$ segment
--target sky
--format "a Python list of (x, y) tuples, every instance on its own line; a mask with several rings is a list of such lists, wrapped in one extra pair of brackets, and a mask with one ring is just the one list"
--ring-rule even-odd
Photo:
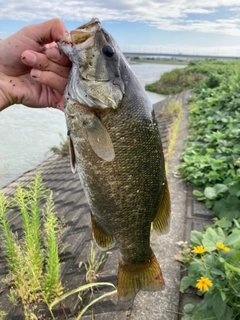
[(236, 56), (240, 56), (240, 0), (167, 0), (69, 0), (52, 0), (48, 1), (42, 0), (0, 0), (0, 40), (5, 38), (27, 25), (40, 22), (57, 17), (64, 21), (69, 32), (87, 22), (93, 17), (98, 17), (103, 26), (115, 39), (123, 52), (179, 53)]

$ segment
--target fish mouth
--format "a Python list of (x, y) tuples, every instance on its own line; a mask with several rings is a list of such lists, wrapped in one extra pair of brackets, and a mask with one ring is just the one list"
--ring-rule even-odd
[(71, 32), (60, 39), (60, 42), (70, 44), (77, 45), (83, 49), (84, 49), (93, 45), (94, 37), (97, 31), (101, 30), (101, 25), (99, 20), (97, 18), (93, 18), (91, 21), (81, 26), (76, 29), (71, 31)]

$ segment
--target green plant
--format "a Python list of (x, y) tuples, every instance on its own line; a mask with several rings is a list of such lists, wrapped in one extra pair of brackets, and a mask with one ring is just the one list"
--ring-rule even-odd
[(174, 147), (176, 143), (177, 137), (178, 137), (179, 127), (182, 117), (182, 111), (183, 113), (182, 107), (182, 103), (179, 101), (171, 101), (168, 106), (167, 110), (164, 113), (164, 115), (170, 115), (173, 119), (173, 121), (168, 129), (168, 142), (169, 140), (168, 148), (167, 152), (165, 156), (165, 161), (166, 171), (168, 171), (168, 163), (172, 156), (174, 151)]
[(68, 139), (63, 138), (62, 134), (59, 134), (59, 137), (60, 135), (62, 141), (60, 142), (60, 146), (54, 146), (50, 148), (50, 151), (54, 153), (55, 154), (62, 155), (60, 156), (65, 156), (69, 155), (69, 143)]
[(188, 89), (194, 89), (194, 91), (198, 93), (201, 92), (202, 88), (213, 88), (218, 87), (222, 79), (221, 79), (223, 75), (230, 75), (237, 71), (240, 71), (240, 61), (225, 61), (208, 59), (201, 61), (190, 61), (187, 66), (183, 69), (173, 69), (172, 71), (164, 73), (159, 80), (153, 83), (145, 85), (146, 90), (168, 95), (178, 93)]
[[(95, 242), (91, 241), (91, 246), (90, 250), (89, 259), (87, 263), (84, 263), (86, 271), (86, 280), (88, 283), (92, 283), (97, 281), (99, 277), (98, 272), (102, 264), (104, 263), (105, 259), (104, 255), (101, 256), (100, 259), (96, 259), (96, 251), (94, 247), (94, 243)], [(81, 267), (82, 262), (80, 262), (79, 267)]]
[(87, 311), (89, 307), (93, 305), (95, 303), (104, 298), (117, 293), (117, 290), (113, 284), (106, 282), (100, 282), (96, 283), (91, 283), (80, 286), (80, 287), (70, 291), (64, 294), (60, 297), (56, 299), (50, 305), (50, 309), (51, 309), (57, 304), (71, 295), (81, 291), (92, 290), (101, 286), (109, 286), (114, 288), (115, 290), (106, 293), (97, 298), (92, 301), (85, 307), (84, 307), (76, 318), (76, 320), (77, 320), (81, 319), (82, 315)]
[(0, 311), (0, 320), (3, 320), (6, 315), (6, 313), (2, 311)]
[(217, 320), (240, 320), (240, 202), (240, 146), (239, 142), (240, 124), (240, 115), (239, 111), (240, 101), (240, 72), (219, 77), (219, 82), (215, 88), (213, 82), (217, 79), (212, 79), (211, 88), (208, 87), (207, 81), (198, 86), (196, 95), (191, 99), (192, 103), (189, 120), (189, 134), (186, 144), (186, 149), (181, 156), (182, 163), (179, 170), (183, 178), (191, 182), (197, 189), (192, 192), (199, 201), (204, 201), (207, 207), (212, 210), (215, 216), (213, 226), (207, 227), (204, 233), (192, 231), (191, 236), (191, 246), (181, 241), (182, 251), (176, 258), (184, 263), (189, 263), (188, 275), (181, 280), (181, 293), (190, 286), (199, 288), (198, 293), (203, 296), (202, 301), (197, 305), (187, 304), (184, 308), (184, 320), (212, 319)]
[(198, 289), (198, 294), (203, 296), (202, 300), (198, 305), (188, 304), (184, 307), (185, 314), (182, 320), (212, 319), (219, 320), (223, 320), (240, 319), (240, 232), (240, 228), (232, 228), (231, 234), (226, 234), (223, 228), (217, 227), (209, 227), (203, 232), (192, 231), (190, 238), (191, 244), (180, 243), (183, 249), (182, 254), (176, 258), (185, 263), (189, 263), (188, 271), (188, 275), (181, 280), (180, 291), (182, 292), (190, 286)]
[(212, 208), (215, 214), (220, 218), (224, 217), (225, 212), (229, 212), (229, 220), (239, 217), (240, 199), (240, 194), (239, 190), (240, 182), (240, 145), (239, 141), (240, 125), (240, 114), (239, 110), (240, 102), (240, 89), (239, 80), (240, 74), (234, 74), (230, 76), (222, 77), (221, 82), (219, 87), (212, 89), (204, 89), (192, 99), (192, 106), (190, 111), (189, 124), (189, 135), (186, 144), (186, 149), (181, 156), (182, 161), (179, 170), (183, 178), (190, 181), (194, 186), (205, 190), (195, 190), (194, 193), (198, 200), (205, 201), (208, 208)]
[[(17, 304), (20, 298), (25, 319), (37, 319), (38, 309), (38, 304), (43, 301), (48, 304), (57, 296), (62, 293), (62, 287), (60, 281), (60, 265), (58, 257), (58, 246), (56, 238), (56, 233), (60, 230), (59, 225), (53, 212), (53, 206), (52, 193), (44, 187), (41, 178), (40, 173), (38, 173), (33, 181), (24, 189), (19, 186), (11, 202), (4, 194), (0, 192), (0, 228), (2, 232), (1, 237), (5, 254), (13, 284), (11, 287), (9, 297), (13, 303)], [(18, 207), (21, 215), (23, 227), (23, 234), (21, 239), (11, 230), (8, 216), (13, 205)], [(41, 228), (41, 213), (40, 202), (46, 200), (46, 204), (43, 210), (43, 228)]]

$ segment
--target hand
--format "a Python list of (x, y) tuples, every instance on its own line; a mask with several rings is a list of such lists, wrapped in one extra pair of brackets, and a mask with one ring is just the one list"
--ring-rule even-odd
[(67, 32), (65, 26), (61, 20), (57, 19), (53, 19), (39, 24), (27, 26), (11, 36), (3, 40), (0, 40), (0, 111), (13, 104), (23, 104), (30, 107), (51, 107), (63, 110), (63, 95), (71, 65), (70, 61), (64, 54), (59, 51), (55, 42)]

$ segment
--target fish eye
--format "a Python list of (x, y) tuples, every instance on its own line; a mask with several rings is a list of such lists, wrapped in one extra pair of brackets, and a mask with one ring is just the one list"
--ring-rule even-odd
[(107, 45), (105, 45), (102, 49), (103, 54), (107, 56), (108, 57), (112, 57), (114, 54), (114, 50), (111, 46)]

